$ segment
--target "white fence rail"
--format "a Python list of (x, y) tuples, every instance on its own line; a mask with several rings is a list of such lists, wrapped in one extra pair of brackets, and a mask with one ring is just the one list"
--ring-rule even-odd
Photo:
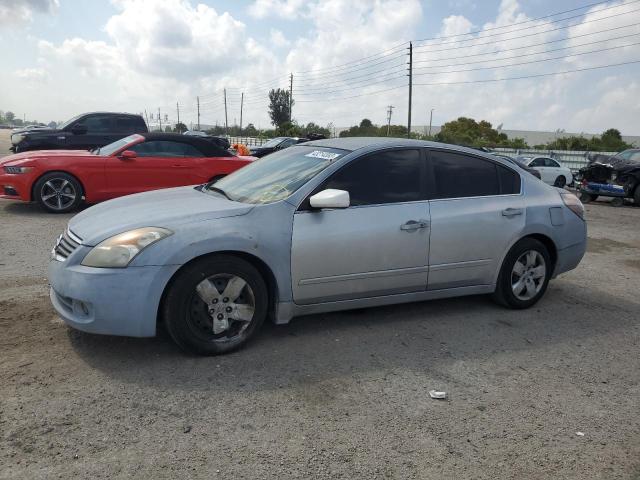
[(267, 138), (261, 137), (234, 137), (230, 136), (228, 139), (232, 145), (238, 143), (243, 144), (247, 146), (260, 146), (271, 139)]
[(495, 148), (496, 153), (504, 154), (513, 158), (520, 156), (530, 157), (537, 156), (547, 156), (557, 160), (570, 169), (575, 172), (588, 164), (588, 156), (595, 153), (603, 155), (614, 155), (618, 152), (602, 152), (580, 151), (546, 150), (523, 149)]

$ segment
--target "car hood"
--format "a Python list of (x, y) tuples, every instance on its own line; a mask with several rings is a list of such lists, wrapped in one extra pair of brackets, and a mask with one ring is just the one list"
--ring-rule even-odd
[(0, 165), (7, 165), (12, 162), (16, 162), (28, 159), (44, 159), (52, 157), (76, 157), (93, 156), (91, 152), (84, 150), (37, 150), (35, 151), (28, 151), (7, 156), (0, 158)]
[(72, 218), (69, 223), (69, 229), (82, 240), (83, 245), (94, 246), (109, 237), (136, 228), (153, 226), (174, 229), (185, 224), (247, 214), (255, 206), (228, 200), (216, 194), (210, 194), (199, 191), (191, 187), (179, 187), (177, 188), (165, 189), (131, 195), (108, 201), (89, 208)]

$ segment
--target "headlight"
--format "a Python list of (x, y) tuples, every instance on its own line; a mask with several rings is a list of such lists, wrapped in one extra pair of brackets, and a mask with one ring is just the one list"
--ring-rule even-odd
[(105, 240), (93, 248), (85, 257), (81, 264), (85, 266), (103, 268), (124, 268), (143, 250), (150, 245), (173, 234), (173, 232), (167, 229), (156, 227), (144, 227), (119, 234)]
[(11, 141), (13, 145), (15, 145), (21, 142), (25, 137), (25, 135), (21, 134), (13, 134), (11, 137)]
[(28, 172), (32, 170), (33, 168), (34, 167), (29, 167), (23, 166), (25, 167), (15, 166), (5, 166), (4, 169), (5, 173), (12, 174), (23, 174)]

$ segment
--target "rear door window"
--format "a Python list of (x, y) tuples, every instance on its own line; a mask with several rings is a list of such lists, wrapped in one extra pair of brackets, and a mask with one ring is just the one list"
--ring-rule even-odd
[(528, 165), (531, 167), (544, 167), (545, 165), (545, 159), (543, 158), (536, 158)]
[(490, 196), (519, 193), (520, 189), (520, 177), (516, 172), (506, 167), (495, 163), (489, 160), (455, 152), (429, 151), (429, 158), (431, 162), (433, 198), (438, 199)]

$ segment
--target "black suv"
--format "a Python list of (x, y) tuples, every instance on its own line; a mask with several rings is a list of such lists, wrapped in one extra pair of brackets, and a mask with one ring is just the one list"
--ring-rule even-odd
[(62, 124), (56, 129), (44, 129), (25, 131), (18, 131), (12, 134), (11, 140), (12, 144), (11, 150), (17, 153), (32, 150), (57, 149), (81, 149), (88, 150), (106, 145), (134, 133), (144, 133), (149, 131), (143, 118), (139, 115), (109, 112), (93, 112), (79, 115)]

